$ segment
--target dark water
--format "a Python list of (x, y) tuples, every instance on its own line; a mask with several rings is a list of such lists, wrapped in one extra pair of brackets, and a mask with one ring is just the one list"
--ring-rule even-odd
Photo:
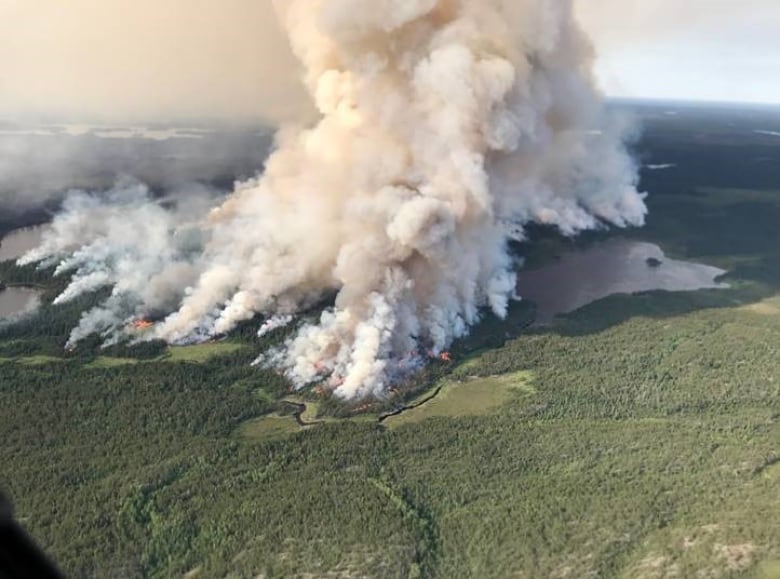
[[(48, 226), (37, 226), (15, 230), (4, 237), (0, 242), (0, 261), (16, 259), (28, 251), (38, 246), (45, 231)], [(0, 319), (6, 318), (34, 311), (40, 304), (40, 291), (33, 288), (17, 287), (0, 290)]]
[(48, 227), (47, 225), (30, 227), (14, 230), (0, 240), (0, 261), (4, 261), (19, 258), (25, 253), (37, 247), (40, 243), (43, 235)]
[[(538, 270), (521, 271), (518, 276), (518, 295), (536, 303), (538, 307), (536, 325), (550, 324), (556, 315), (571, 312), (597, 300), (616, 294), (628, 294), (652, 290), (691, 291), (708, 288), (724, 288), (729, 286), (714, 281), (726, 272), (717, 268), (695, 263), (668, 259), (659, 247), (653, 244), (622, 239), (613, 239), (593, 246), (587, 249), (567, 253), (558, 261)], [(647, 260), (659, 260), (660, 264), (651, 265)]]
[(40, 291), (30, 288), (13, 287), (0, 291), (0, 319), (6, 318), (34, 311), (40, 305)]

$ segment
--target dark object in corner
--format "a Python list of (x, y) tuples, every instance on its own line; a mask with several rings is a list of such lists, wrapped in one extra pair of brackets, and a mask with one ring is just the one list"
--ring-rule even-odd
[(646, 260), (647, 265), (652, 268), (657, 268), (664, 264), (663, 263), (662, 261), (656, 258), (651, 257)]
[(18, 579), (37, 578), (44, 579), (60, 579), (64, 577), (38, 547), (25, 531), (14, 521), (12, 506), (6, 497), (0, 492), (0, 579)]

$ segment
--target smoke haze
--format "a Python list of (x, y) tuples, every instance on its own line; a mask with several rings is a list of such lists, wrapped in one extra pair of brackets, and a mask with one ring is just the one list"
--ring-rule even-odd
[(58, 264), (58, 271), (73, 277), (60, 302), (100, 287), (113, 287), (113, 294), (102, 306), (86, 314), (71, 337), (71, 347), (88, 333), (100, 332), (109, 342), (129, 333), (133, 319), (171, 312), (149, 335), (176, 343), (206, 340), (228, 332), (259, 314), (268, 319), (261, 333), (293, 322), (292, 317), (336, 291), (335, 304), (315, 323), (299, 324), (293, 339), (257, 362), (281, 369), (298, 389), (317, 383), (348, 399), (385, 395), (393, 382), (419, 369), (428, 356), (437, 356), (489, 311), (503, 317), (517, 286), (507, 242), (522, 238), (529, 222), (555, 226), (568, 235), (610, 224), (621, 227), (642, 225), (646, 210), (636, 186), (636, 169), (623, 144), (624, 127), (605, 113), (591, 78), (592, 48), (574, 19), (571, 0), (278, 0), (274, 5), (304, 70), (305, 85), (319, 113), (319, 121), (309, 129), (283, 128), (262, 177), (242, 183), (226, 201), (210, 211), (163, 210), (140, 185), (120, 185), (105, 198), (79, 194), (70, 199), (40, 248), (23, 258), (22, 263)]
[(300, 66), (294, 61), (268, 0), (109, 0), (0, 0), (0, 117), (120, 121), (194, 118), (282, 120), (296, 119), (309, 107), (299, 83)]
[(65, 127), (34, 127), (0, 130), (0, 219), (36, 209), (50, 201), (59, 201), (69, 189), (101, 190), (111, 188), (118, 177), (130, 175), (142, 181), (159, 193), (198, 185), (229, 192), (237, 177), (249, 178), (261, 170), (273, 142), (273, 131), (267, 128), (246, 129), (157, 129), (108, 127), (101, 130), (94, 127), (67, 127), (73, 134), (66, 132)]
[[(273, 14), (270, 0), (0, 0), (0, 117), (41, 117), (85, 121), (106, 120), (119, 121), (193, 118), (292, 120), (310, 107), (299, 81), (302, 72)], [(688, 0), (575, 0), (576, 13), (599, 47), (598, 74), (610, 94), (638, 97), (694, 98), (780, 102), (780, 84), (776, 54), (780, 5), (774, 0)]]

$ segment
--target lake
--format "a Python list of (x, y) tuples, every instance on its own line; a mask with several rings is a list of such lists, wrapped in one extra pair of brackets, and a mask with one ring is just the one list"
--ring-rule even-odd
[(649, 243), (618, 238), (599, 243), (585, 249), (568, 252), (555, 262), (537, 270), (519, 271), (518, 276), (518, 295), (538, 305), (536, 325), (549, 325), (557, 315), (572, 312), (590, 303), (615, 294), (629, 294), (655, 290), (678, 291), (692, 291), (711, 288), (728, 288), (727, 284), (716, 281), (725, 271), (711, 266), (669, 259), (657, 245)]
[(41, 292), (35, 288), (13, 287), (0, 291), (0, 319), (7, 318), (34, 311), (40, 304), (40, 298)]
[(17, 259), (27, 252), (35, 248), (40, 244), (42, 237), (49, 227), (48, 225), (39, 225), (41, 226), (28, 227), (15, 230), (9, 233), (0, 240), (0, 261), (5, 261), (13, 259)]
[[(15, 230), (6, 235), (0, 242), (0, 261), (16, 259), (28, 251), (38, 246), (48, 226), (44, 225)], [(34, 288), (18, 287), (11, 287), (0, 291), (0, 319), (14, 316), (34, 311), (40, 304), (40, 291)]]

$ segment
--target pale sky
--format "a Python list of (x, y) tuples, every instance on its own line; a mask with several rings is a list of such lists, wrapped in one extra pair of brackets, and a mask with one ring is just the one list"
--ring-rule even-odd
[(609, 95), (639, 98), (656, 98), (737, 102), (780, 103), (780, 0), (576, 0), (581, 22), (589, 32), (598, 49), (597, 74), (603, 88)]
[[(138, 119), (207, 116), (230, 118), (257, 117), (263, 108), (277, 118), (293, 115), (299, 105), (292, 95), (294, 65), (273, 22), (269, 0), (0, 0), (0, 117), (39, 115)], [(597, 76), (606, 93), (615, 96), (744, 102), (780, 102), (780, 0), (575, 0), (581, 21), (591, 35), (598, 50)]]

